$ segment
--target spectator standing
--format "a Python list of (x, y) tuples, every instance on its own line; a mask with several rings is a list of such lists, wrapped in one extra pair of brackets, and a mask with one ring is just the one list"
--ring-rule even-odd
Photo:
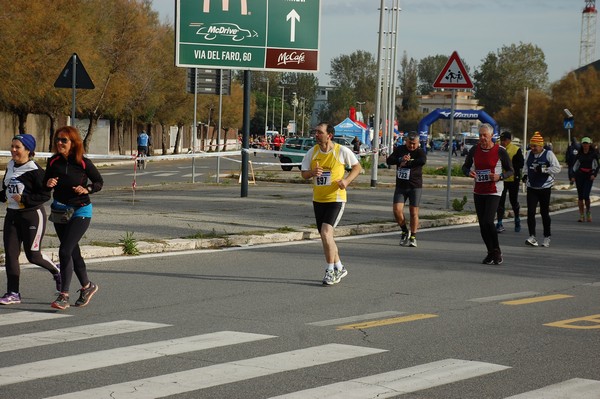
[(69, 307), (69, 290), (73, 271), (81, 284), (79, 299), (74, 303), (77, 307), (86, 306), (92, 297), (98, 290), (98, 286), (89, 280), (84, 259), (81, 255), (79, 242), (89, 227), (92, 216), (92, 205), (90, 199), (90, 194), (100, 191), (103, 186), (103, 179), (95, 166), (88, 158), (84, 157), (83, 143), (79, 132), (75, 127), (68, 126), (60, 128), (56, 131), (54, 144), (55, 154), (49, 159), (44, 178), (44, 186), (53, 190), (53, 201), (51, 205), (52, 215), (55, 229), (60, 241), (59, 256), (61, 267), (62, 284), (61, 291), (57, 298), (50, 306), (62, 310)]
[[(592, 141), (588, 136), (581, 139), (581, 150), (576, 154), (574, 163), (572, 168), (573, 174), (571, 182), (575, 182), (578, 195), (578, 205), (580, 216), (577, 222), (592, 222), (591, 211), (590, 195), (593, 183), (598, 173), (600, 166), (599, 155), (592, 145)], [(585, 215), (584, 212), (584, 204), (585, 206)]]
[(581, 145), (577, 141), (575, 137), (571, 137), (571, 142), (568, 147), (565, 155), (565, 159), (568, 169), (567, 168), (568, 177), (570, 182), (570, 186), (574, 184), (574, 177), (573, 166), (578, 153), (581, 149)]
[[(359, 174), (361, 170), (360, 164), (354, 153), (348, 148), (332, 141), (335, 131), (332, 125), (325, 123), (321, 123), (316, 127), (315, 136), (317, 144), (306, 153), (301, 164), (301, 174), (304, 179), (313, 179), (313, 206), (317, 227), (320, 234), (327, 266), (323, 280), (323, 285), (331, 285), (338, 282), (349, 273), (341, 262), (337, 246), (334, 239), (334, 230), (342, 216), (347, 198), (346, 190), (349, 185)], [(345, 166), (351, 166), (349, 174), (345, 176)]]
[(527, 217), (528, 229), (530, 237), (526, 240), (526, 244), (535, 247), (539, 246), (536, 236), (536, 208), (539, 203), (540, 213), (542, 218), (544, 239), (542, 245), (549, 248), (551, 239), (551, 219), (549, 213), (551, 190), (555, 180), (554, 176), (560, 172), (561, 168), (560, 163), (552, 151), (544, 149), (544, 140), (539, 131), (534, 133), (530, 141), (530, 149), (525, 158), (525, 167), (523, 180), (527, 182)]
[[(393, 209), (394, 217), (401, 229), (400, 245), (404, 246), (417, 247), (416, 233), (419, 225), (419, 207), (423, 184), (422, 169), (427, 160), (425, 152), (420, 148), (419, 135), (415, 132), (409, 133), (404, 145), (395, 147), (393, 153), (387, 157), (386, 162), (389, 165), (396, 165), (396, 186), (393, 199)], [(404, 215), (404, 206), (407, 200), (409, 201), (410, 225), (410, 232), (409, 232)]]
[(3, 233), (4, 250), (6, 263), (5, 268), (7, 279), (7, 291), (0, 300), (0, 305), (21, 304), (20, 285), (20, 272), (19, 257), (22, 243), (27, 258), (30, 263), (43, 267), (52, 274), (58, 291), (61, 289), (61, 278), (59, 267), (40, 251), (46, 227), (46, 212), (43, 204), (50, 199), (50, 193), (43, 185), (44, 171), (34, 160), (36, 142), (34, 136), (27, 134), (19, 134), (12, 139), (11, 148), (11, 159), (8, 163), (2, 184), (2, 190), (0, 194), (0, 201), (7, 203), (7, 211), (4, 222)]
[(521, 228), (520, 217), (520, 205), (518, 199), (521, 171), (524, 165), (524, 157), (520, 148), (516, 145), (512, 143), (512, 136), (510, 132), (503, 132), (500, 136), (500, 143), (506, 150), (509, 156), (514, 172), (513, 176), (508, 177), (504, 179), (504, 187), (501, 195), (497, 213), (497, 221), (496, 228), (499, 234), (505, 230), (502, 220), (505, 215), (505, 207), (507, 192), (514, 215), (514, 228), (515, 232), (520, 232)]
[(494, 221), (503, 189), (504, 179), (513, 175), (513, 169), (507, 151), (497, 143), (492, 142), (493, 128), (489, 123), (483, 123), (479, 129), (479, 141), (477, 145), (473, 145), (466, 156), (462, 169), (464, 174), (474, 179), (474, 203), (478, 219), (481, 235), (487, 249), (487, 256), (483, 259), (482, 264), (502, 264), (503, 260), (498, 238), (498, 234), (494, 224)]

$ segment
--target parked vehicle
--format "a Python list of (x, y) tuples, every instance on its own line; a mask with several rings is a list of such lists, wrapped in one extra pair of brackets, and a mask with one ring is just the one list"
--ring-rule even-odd
[[(308, 150), (317, 144), (314, 137), (298, 137), (296, 138), (288, 138), (285, 142), (281, 149), (282, 152), (292, 153), (296, 153), (299, 155), (286, 154), (282, 154), (279, 156), (282, 170), (287, 171), (291, 171), (293, 167), (292, 165), (285, 165), (292, 163), (300, 163)], [(348, 147), (351, 151), (353, 147), (351, 142), (354, 137), (352, 136), (334, 136), (332, 140), (339, 144)], [(361, 146), (361, 153), (366, 152), (367, 150), (366, 146)], [(302, 169), (299, 165), (298, 169)]]
[[(296, 153), (299, 155), (284, 154), (280, 154), (279, 158), (282, 165), (281, 166), (282, 170), (287, 171), (291, 171), (293, 167), (292, 165), (285, 165), (292, 163), (301, 163), (304, 156), (309, 149), (316, 145), (316, 140), (312, 137), (299, 137), (297, 138), (288, 138), (285, 142), (281, 149), (282, 152), (290, 153)], [(300, 170), (301, 168), (299, 165), (298, 167)]]
[(464, 138), (464, 142), (462, 148), (461, 154), (462, 156), (466, 156), (473, 145), (475, 145), (478, 143), (479, 139), (478, 137), (469, 136)]

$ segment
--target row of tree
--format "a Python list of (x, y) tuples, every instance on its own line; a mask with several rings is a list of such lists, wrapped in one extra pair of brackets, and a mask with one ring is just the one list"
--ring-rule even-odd
[[(528, 131), (540, 131), (550, 140), (566, 141), (566, 132), (563, 127), (564, 109), (568, 108), (575, 116), (575, 128), (572, 133), (579, 137), (588, 136), (600, 138), (594, 131), (600, 122), (600, 114), (597, 110), (600, 98), (600, 73), (591, 67), (583, 71), (569, 73), (556, 82), (549, 83), (544, 52), (536, 45), (525, 43), (504, 46), (495, 52), (488, 53), (478, 68), (472, 74), (470, 65), (464, 64), (474, 83), (474, 94), (480, 106), (497, 121), (502, 128), (519, 135), (524, 129), (526, 92), (528, 103)], [(338, 104), (353, 104), (357, 101), (366, 101), (365, 109), (373, 111), (375, 107), (376, 57), (367, 52), (357, 51), (349, 55), (342, 55), (332, 61), (331, 82), (335, 88), (330, 97), (330, 107), (325, 115), (339, 119), (344, 111)], [(418, 61), (403, 54), (398, 77), (400, 96), (396, 111), (400, 128), (407, 131), (416, 130), (419, 120), (424, 116), (418, 109), (420, 95), (426, 95), (434, 91), (433, 83), (448, 60), (448, 55), (429, 56)]]
[[(3, 3), (0, 9), (0, 109), (18, 117), (18, 130), (24, 132), (27, 114), (45, 114), (50, 120), (50, 139), (56, 118), (71, 114), (71, 91), (52, 87), (54, 82), (72, 53), (77, 53), (96, 86), (95, 90), (78, 90), (77, 117), (91, 121), (84, 142), (89, 144), (99, 117), (112, 120), (120, 151), (124, 153), (123, 132), (139, 124), (162, 126), (161, 132), (168, 132), (171, 125), (190, 125), (193, 119), (193, 96), (186, 92), (186, 69), (174, 67), (174, 27), (160, 21), (149, 0), (11, 0)], [(488, 54), (471, 76), (475, 83), (475, 94), (486, 111), (504, 127), (518, 132), (523, 130), (524, 90), (529, 87), (529, 130), (539, 130), (551, 137), (562, 135), (562, 109), (569, 108), (576, 116), (575, 135), (591, 134), (600, 121), (600, 114), (596, 110), (600, 94), (600, 80), (595, 69), (581, 74), (570, 74), (549, 85), (544, 53), (536, 45), (520, 43), (507, 46)], [(275, 112), (286, 121), (294, 119), (309, 126), (319, 82), (312, 73), (282, 73), (253, 71), (250, 132), (260, 134), (267, 127), (276, 128)], [(366, 113), (374, 113), (377, 79), (376, 56), (364, 49), (332, 59), (328, 84), (332, 87), (327, 105), (317, 110), (318, 119), (339, 122), (347, 116), (348, 108), (360, 101)], [(397, 102), (397, 117), (403, 130), (414, 130), (422, 115), (418, 110), (418, 96), (432, 91), (432, 84), (448, 58), (444, 55), (435, 55), (417, 61), (404, 54), (398, 74), (401, 101)], [(231, 95), (223, 97), (221, 126), (225, 128), (242, 129), (243, 80), (239, 72), (231, 85)], [(218, 109), (219, 96), (203, 95), (199, 97), (198, 120), (206, 122), (211, 109)], [(293, 95), (302, 102), (292, 106)], [(163, 143), (163, 153), (168, 139), (154, 140)]]

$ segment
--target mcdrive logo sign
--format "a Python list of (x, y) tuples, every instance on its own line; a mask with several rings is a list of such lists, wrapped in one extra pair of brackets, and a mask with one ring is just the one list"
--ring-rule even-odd
[(318, 71), (318, 55), (320, 8), (320, 0), (176, 0), (176, 66), (195, 67), (220, 67), (236, 69), (270, 69), (275, 70)]

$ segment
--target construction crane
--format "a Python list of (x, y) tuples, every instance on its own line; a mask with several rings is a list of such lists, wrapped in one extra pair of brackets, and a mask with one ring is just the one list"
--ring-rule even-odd
[(596, 31), (596, 25), (597, 11), (595, 5), (595, 0), (585, 0), (585, 6), (582, 12), (582, 23), (580, 47), (579, 67), (581, 67), (595, 61)]

